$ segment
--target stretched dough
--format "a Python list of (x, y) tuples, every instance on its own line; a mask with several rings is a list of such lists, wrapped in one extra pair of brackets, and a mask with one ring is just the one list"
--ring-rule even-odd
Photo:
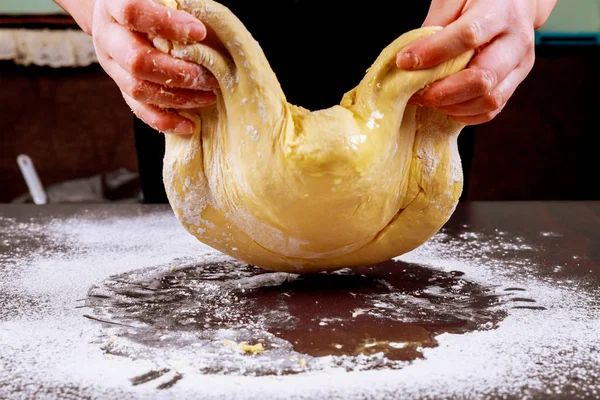
[(166, 4), (191, 13), (209, 26), (223, 46), (171, 43), (159, 38), (153, 39), (156, 47), (177, 57), (203, 65), (215, 75), (220, 85), (215, 106), (182, 113), (196, 122), (197, 130), (191, 137), (167, 135), (164, 163), (164, 181), (170, 203), (181, 224), (202, 242), (239, 260), (271, 270), (302, 272), (312, 272), (373, 264), (407, 252), (424, 243), (445, 224), (453, 212), (462, 189), (462, 169), (457, 147), (457, 136), (463, 127), (435, 109), (407, 105), (408, 98), (427, 85), (465, 68), (472, 56), (470, 52), (428, 70), (406, 71), (394, 67), (395, 56), (405, 46), (416, 39), (435, 33), (440, 27), (421, 28), (404, 34), (384, 49), (358, 86), (346, 94), (339, 105), (314, 112), (289, 104), (261, 48), (237, 17), (227, 7), (210, 0), (163, 0)]

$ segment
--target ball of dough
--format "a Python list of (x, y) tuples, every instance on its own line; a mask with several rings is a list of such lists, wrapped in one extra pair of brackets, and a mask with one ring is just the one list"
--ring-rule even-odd
[(177, 7), (198, 17), (213, 30), (223, 46), (209, 47), (200, 43), (178, 44), (155, 38), (154, 45), (174, 56), (204, 65), (219, 81), (216, 105), (181, 114), (195, 121), (197, 129), (191, 137), (167, 135), (164, 163), (164, 181), (170, 203), (181, 224), (200, 241), (239, 260), (271, 270), (298, 272), (313, 272), (374, 264), (408, 252), (425, 242), (445, 224), (455, 209), (462, 189), (462, 171), (456, 138), (463, 127), (435, 109), (407, 105), (408, 99), (426, 85), (464, 69), (472, 57), (470, 52), (428, 70), (406, 71), (395, 67), (396, 54), (407, 44), (438, 31), (437, 27), (421, 28), (404, 34), (384, 49), (357, 87), (345, 94), (340, 104), (324, 110), (311, 111), (288, 103), (277, 79), (259, 45), (236, 16), (224, 6), (209, 0), (177, 0)]

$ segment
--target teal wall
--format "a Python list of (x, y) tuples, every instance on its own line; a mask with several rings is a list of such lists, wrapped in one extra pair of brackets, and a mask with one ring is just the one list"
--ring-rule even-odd
[(0, 0), (0, 13), (7, 14), (28, 14), (43, 13), (41, 14), (50, 13), (61, 13), (64, 11), (51, 0)]
[[(540, 29), (544, 31), (596, 31), (600, 32), (600, 0), (559, 0), (557, 5), (545, 26)], [(0, 0), (0, 13), (8, 14), (51, 13), (62, 12), (62, 9), (55, 4), (52, 0)], [(423, 1), (421, 0), (411, 0), (414, 1)]]
[(600, 32), (600, 0), (559, 0), (547, 22), (540, 30), (543, 31), (568, 32)]

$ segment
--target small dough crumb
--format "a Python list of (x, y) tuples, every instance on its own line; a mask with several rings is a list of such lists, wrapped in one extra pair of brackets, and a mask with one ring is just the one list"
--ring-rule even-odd
[(264, 352), (264, 348), (261, 342), (254, 345), (250, 345), (246, 343), (240, 343), (239, 346), (242, 351), (247, 354), (252, 354), (256, 355), (257, 354), (261, 354)]

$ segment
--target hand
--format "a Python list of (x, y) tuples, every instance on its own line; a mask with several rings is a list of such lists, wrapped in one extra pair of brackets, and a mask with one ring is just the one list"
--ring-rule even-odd
[(190, 134), (194, 129), (193, 122), (166, 109), (191, 109), (209, 105), (215, 103), (215, 96), (211, 89), (217, 88), (217, 81), (207, 69), (193, 63), (177, 59), (154, 48), (145, 34), (157, 35), (169, 40), (181, 42), (204, 40), (208, 31), (201, 22), (189, 14), (160, 5), (152, 0), (96, 0), (92, 21), (92, 34), (99, 62), (107, 73), (118, 85), (126, 102), (140, 119), (159, 131), (167, 133)]
[(519, 84), (526, 78), (534, 65), (534, 30), (545, 22), (557, 0), (433, 0), (424, 26), (444, 26), (442, 30), (430, 36), (411, 43), (398, 54), (397, 66), (406, 69), (426, 69), (471, 50), (477, 50), (467, 69), (432, 84), (411, 98), (409, 103), (435, 107), (466, 126), (488, 122), (501, 112)]

